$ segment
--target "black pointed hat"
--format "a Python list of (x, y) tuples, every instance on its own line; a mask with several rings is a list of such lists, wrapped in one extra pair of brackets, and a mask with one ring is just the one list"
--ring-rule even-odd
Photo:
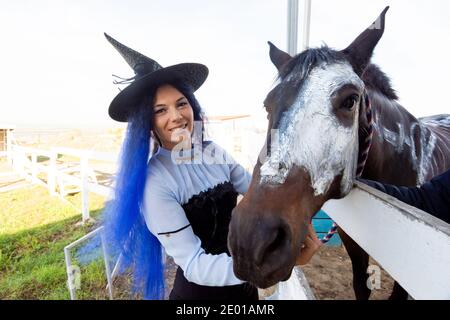
[(105, 33), (105, 37), (116, 49), (135, 72), (135, 77), (128, 79), (132, 82), (113, 99), (109, 107), (109, 114), (112, 119), (122, 122), (127, 122), (130, 115), (142, 100), (145, 93), (154, 87), (174, 80), (181, 81), (190, 86), (194, 92), (201, 86), (208, 76), (208, 69), (205, 65), (196, 63), (184, 63), (171, 66), (164, 68), (155, 61), (128, 47), (122, 44)]

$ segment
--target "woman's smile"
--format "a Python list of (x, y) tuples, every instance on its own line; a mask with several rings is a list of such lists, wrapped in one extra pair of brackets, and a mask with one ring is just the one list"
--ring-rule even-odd
[(187, 128), (188, 123), (187, 122), (183, 125), (179, 126), (169, 129), (169, 131), (173, 131), (177, 129), (183, 129)]

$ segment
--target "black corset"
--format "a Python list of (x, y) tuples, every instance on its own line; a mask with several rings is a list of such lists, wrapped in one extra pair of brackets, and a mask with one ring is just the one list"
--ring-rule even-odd
[(202, 247), (206, 253), (217, 254), (226, 253), (230, 256), (227, 246), (227, 239), (232, 210), (236, 206), (238, 193), (234, 189), (233, 185), (229, 182), (224, 182), (198, 194), (190, 198), (188, 202), (182, 206), (191, 225), (195, 234), (200, 238)]

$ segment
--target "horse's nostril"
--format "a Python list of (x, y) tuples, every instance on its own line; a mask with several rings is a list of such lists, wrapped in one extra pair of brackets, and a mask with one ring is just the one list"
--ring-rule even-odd
[(284, 244), (286, 237), (286, 233), (284, 229), (280, 227), (281, 228), (278, 228), (276, 236), (272, 243), (267, 247), (266, 252), (269, 253), (275, 251), (276, 249)]
[(255, 260), (256, 265), (260, 266), (266, 262), (273, 255), (274, 259), (276, 257), (277, 253), (287, 246), (290, 240), (289, 237), (289, 232), (285, 226), (280, 226), (271, 232), (270, 232), (272, 236), (264, 245), (259, 248), (261, 249), (256, 251)]

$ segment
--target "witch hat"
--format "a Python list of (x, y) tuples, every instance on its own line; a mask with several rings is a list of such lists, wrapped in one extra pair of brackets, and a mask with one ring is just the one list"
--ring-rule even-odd
[(208, 69), (205, 65), (196, 63), (183, 63), (167, 67), (163, 67), (154, 60), (124, 45), (105, 33), (106, 38), (122, 56), (135, 73), (134, 77), (127, 79), (131, 83), (126, 87), (112, 100), (108, 111), (111, 118), (120, 122), (127, 122), (129, 117), (141, 102), (145, 95), (150, 89), (160, 85), (174, 81), (180, 81), (189, 86), (195, 91), (203, 84), (208, 75)]

